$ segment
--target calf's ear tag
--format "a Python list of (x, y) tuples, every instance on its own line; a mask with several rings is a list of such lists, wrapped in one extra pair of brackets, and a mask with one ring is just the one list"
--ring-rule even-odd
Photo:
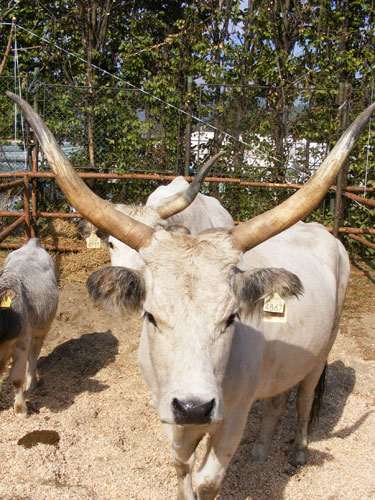
[(11, 293), (3, 297), (3, 298), (0, 303), (0, 307), (5, 308), (9, 308), (11, 307), (12, 299), (14, 295)]
[(101, 241), (99, 237), (98, 237), (93, 231), (87, 239), (86, 237), (86, 244), (88, 249), (96, 249), (101, 248)]

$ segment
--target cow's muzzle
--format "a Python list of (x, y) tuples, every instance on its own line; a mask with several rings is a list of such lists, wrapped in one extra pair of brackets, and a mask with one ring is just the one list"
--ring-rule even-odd
[(211, 423), (211, 418), (215, 403), (215, 398), (208, 402), (203, 403), (200, 401), (192, 400), (182, 401), (176, 398), (174, 398), (172, 402), (173, 412), (175, 424), (180, 425), (205, 425)]

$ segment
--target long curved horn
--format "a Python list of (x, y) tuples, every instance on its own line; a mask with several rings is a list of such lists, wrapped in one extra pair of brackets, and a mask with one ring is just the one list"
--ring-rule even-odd
[(99, 228), (120, 240), (136, 250), (148, 246), (154, 233), (154, 229), (125, 215), (116, 210), (112, 204), (100, 198), (88, 188), (75, 171), (70, 162), (41, 118), (28, 103), (13, 93), (7, 91), (6, 93), (12, 100), (18, 104), (37, 136), (40, 144), (55, 175), (61, 189), (70, 202), (82, 215)]
[(180, 212), (186, 208), (192, 203), (199, 192), (201, 185), (209, 171), (211, 167), (219, 157), (226, 153), (224, 151), (220, 151), (207, 161), (203, 166), (185, 191), (173, 195), (165, 200), (161, 206), (155, 207), (162, 219), (165, 219)]
[(244, 223), (237, 226), (231, 231), (233, 245), (236, 249), (247, 251), (291, 226), (311, 212), (320, 202), (331, 186), (340, 169), (347, 159), (352, 149), (375, 109), (374, 103), (362, 112), (344, 133), (316, 172), (302, 188), (278, 206)]

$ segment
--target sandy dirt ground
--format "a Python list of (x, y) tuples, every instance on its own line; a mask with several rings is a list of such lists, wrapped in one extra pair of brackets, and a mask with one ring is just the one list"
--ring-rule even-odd
[[(3, 382), (0, 395), (0, 500), (170, 500), (175, 498), (176, 481), (165, 436), (154, 409), (149, 403), (150, 394), (137, 368), (137, 350), (141, 320), (136, 316), (122, 319), (99, 310), (91, 304), (83, 283), (73, 282), (62, 285), (58, 312), (38, 363), (40, 383), (35, 391), (27, 395), (29, 416), (26, 420), (19, 420), (12, 414), (13, 392), (6, 377)], [(230, 465), (219, 496), (220, 500), (375, 500), (375, 285), (366, 277), (352, 277), (340, 334), (330, 356), (327, 386), (321, 417), (310, 436), (308, 465), (295, 469), (289, 462), (290, 443), (294, 432), (296, 417), (293, 395), (276, 433), (269, 459), (265, 464), (252, 464), (247, 460), (260, 423), (261, 402), (257, 402), (251, 411), (242, 441)]]

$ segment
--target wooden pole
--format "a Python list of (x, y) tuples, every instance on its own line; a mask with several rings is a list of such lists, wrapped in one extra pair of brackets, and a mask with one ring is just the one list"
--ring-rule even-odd
[(15, 221), (11, 224), (5, 229), (0, 232), (0, 242), (1, 242), (15, 229), (25, 221), (25, 218), (23, 214), (21, 217), (20, 217)]
[[(76, 172), (82, 179), (115, 179), (119, 180), (123, 179), (134, 179), (160, 181), (171, 181), (176, 178), (176, 175), (168, 174), (123, 174), (105, 173), (83, 172)], [(242, 186), (246, 186), (264, 188), (287, 189), (293, 189), (293, 190), (302, 188), (303, 184), (276, 183), (272, 182), (256, 182), (244, 181), (239, 178), (225, 177), (206, 177), (205, 182), (237, 184)], [(41, 178), (50, 179), (55, 177), (52, 172), (29, 172), (28, 174), (30, 178)], [(8, 178), (23, 177), (25, 171), (14, 171), (10, 172), (0, 172), (0, 178)], [(345, 191), (348, 192), (363, 192), (363, 186), (348, 186)], [(375, 192), (375, 187), (367, 187), (366, 192)], [(192, 181), (195, 176), (183, 176), (188, 181)], [(336, 191), (337, 185), (333, 185), (329, 188)]]
[(9, 182), (8, 183), (0, 184), (0, 192), (3, 192), (16, 187), (23, 185), (23, 181), (21, 178), (21, 180)]
[(366, 246), (372, 249), (375, 249), (375, 244), (371, 242), (364, 238), (362, 238), (354, 234), (350, 233), (349, 232), (348, 236), (353, 239)]
[(375, 208), (375, 199), (364, 198), (360, 196), (350, 193), (349, 193), (346, 191), (343, 193), (347, 198), (352, 199), (370, 208)]

